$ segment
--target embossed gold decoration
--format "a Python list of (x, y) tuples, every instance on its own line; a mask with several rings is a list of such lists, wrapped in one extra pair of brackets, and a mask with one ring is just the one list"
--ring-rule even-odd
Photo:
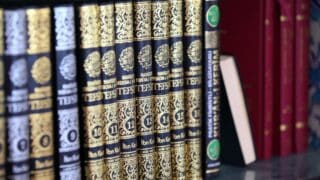
[(159, 66), (163, 68), (167, 68), (169, 64), (169, 46), (168, 44), (164, 44), (160, 46), (159, 46), (157, 50), (156, 51), (155, 56), (155, 60)]
[(143, 47), (140, 51), (137, 58), (138, 58), (138, 61), (140, 65), (141, 66), (145, 69), (147, 69), (151, 68), (152, 62), (152, 49), (151, 45), (147, 45)]
[(138, 160), (136, 155), (128, 154), (129, 155), (124, 155), (121, 159), (121, 165), (122, 169), (121, 174), (121, 179), (135, 180), (138, 179)]
[(202, 34), (202, 0), (185, 0), (185, 35), (189, 36), (200, 35)]
[(121, 66), (123, 70), (128, 71), (132, 71), (134, 66), (134, 52), (133, 47), (128, 47), (122, 50), (119, 58), (120, 66)]
[(172, 124), (171, 125), (171, 129), (183, 129), (185, 120), (184, 117), (184, 110), (185, 112), (184, 105), (184, 91), (179, 91), (175, 92), (172, 92), (170, 95), (171, 99), (170, 100), (170, 104), (172, 112), (171, 115)]
[(28, 38), (29, 36), (28, 42), (29, 46), (27, 50), (28, 54), (32, 54), (45, 53), (50, 51), (50, 44), (51, 46), (50, 39), (50, 35), (51, 27), (50, 29), (51, 24), (50, 19), (51, 19), (50, 14), (50, 8), (31, 8), (26, 10), (27, 19), (28, 23)]
[(51, 79), (52, 74), (51, 73), (51, 63), (48, 57), (44, 56), (36, 60), (32, 66), (31, 73), (32, 77), (34, 80), (36, 82), (40, 84), (44, 84), (49, 82)]
[(94, 48), (99, 47), (100, 43), (99, 31), (100, 27), (99, 18), (99, 7), (96, 5), (84, 5), (79, 7), (80, 25), (80, 40), (81, 38), (80, 44), (81, 48)]
[(93, 161), (85, 162), (85, 169), (84, 167), (85, 173), (85, 177), (86, 179), (95, 180), (103, 180), (104, 178), (104, 174), (105, 170), (104, 161), (102, 160), (91, 160)]
[(94, 78), (96, 78), (100, 76), (101, 72), (101, 68), (100, 53), (97, 51), (93, 51), (95, 52), (90, 53), (85, 60), (84, 65), (84, 69), (88, 76)]
[(97, 105), (93, 106), (83, 107), (83, 116), (85, 120), (84, 123), (84, 142), (85, 142), (84, 146), (92, 148), (95, 147), (103, 146), (103, 129), (102, 110), (102, 105)]
[(149, 1), (142, 1), (140, 2), (135, 2), (134, 6), (135, 12), (135, 38), (138, 40), (150, 39), (151, 37), (151, 28), (152, 24), (151, 19), (151, 2)]
[(140, 133), (140, 135), (144, 135), (153, 134), (154, 127), (153, 124), (152, 105), (152, 97), (150, 96), (146, 97), (137, 98), (137, 119), (140, 120), (136, 123), (138, 123), (138, 133)]
[(172, 145), (171, 149), (172, 159), (172, 167), (173, 179), (186, 179), (186, 175), (185, 158), (185, 142), (183, 141)]
[(201, 150), (201, 146), (200, 139), (194, 141), (190, 141), (192, 140), (187, 141), (186, 160), (186, 165), (187, 163), (186, 169), (187, 167), (186, 179), (197, 179), (202, 178), (201, 173), (201, 153), (200, 155)]
[(173, 44), (170, 49), (171, 51), (171, 60), (173, 64), (178, 65), (182, 65), (183, 57), (183, 45), (182, 41), (178, 41), (174, 43)]
[(171, 179), (172, 177), (171, 160), (171, 155), (170, 146), (166, 147), (162, 147), (157, 149), (157, 155), (156, 172), (156, 179)]
[(140, 153), (138, 157), (139, 163), (139, 175), (140, 179), (147, 180), (151, 180), (155, 179), (155, 162), (154, 151), (152, 148), (151, 150), (147, 150), (143, 152)]
[(104, 5), (100, 5), (100, 21), (101, 25), (100, 32), (100, 38), (101, 45), (102, 47), (111, 46), (114, 44), (114, 5), (112, 4), (102, 4)]
[(115, 3), (115, 18), (116, 24), (115, 22), (116, 27), (115, 34), (116, 43), (119, 42), (117, 43), (129, 42), (133, 40), (133, 7), (131, 2), (127, 3)]
[(169, 111), (169, 99), (168, 95), (159, 95), (155, 96), (155, 111), (156, 115), (155, 130), (160, 133), (164, 131), (167, 132), (167, 131), (169, 132), (170, 131), (169, 126), (170, 128)]
[(181, 0), (169, 0), (170, 8), (170, 36), (173, 37), (177, 36), (181, 37), (183, 34), (183, 16), (182, 18), (183, 12), (183, 1)]
[(135, 103), (134, 99), (127, 99), (129, 100), (124, 100), (118, 101), (118, 118), (120, 123), (119, 127), (120, 131), (120, 137), (122, 138), (126, 138), (135, 137), (136, 135), (136, 131), (135, 112)]
[(29, 115), (29, 119), (31, 128), (31, 138), (30, 136), (31, 144), (31, 152), (30, 156), (33, 158), (39, 158), (47, 156), (53, 156), (54, 152), (53, 137), (53, 121), (52, 123), (53, 117), (52, 112), (48, 112), (44, 113), (34, 113)]
[(200, 63), (201, 61), (201, 57), (202, 53), (201, 48), (202, 44), (201, 46), (201, 42), (200, 40), (196, 40), (192, 42), (189, 46), (187, 52), (189, 59), (194, 63)]
[(120, 180), (120, 159), (118, 158), (113, 158), (115, 159), (110, 159), (106, 160), (105, 164), (106, 168), (104, 179), (107, 180)]
[(116, 70), (115, 59), (116, 59), (115, 52), (114, 50), (110, 50), (105, 53), (104, 54), (102, 58), (102, 70), (106, 75), (111, 76), (115, 74)]
[(103, 114), (105, 125), (104, 133), (105, 141), (106, 144), (110, 144), (114, 143), (119, 142), (119, 126), (117, 118), (117, 103), (112, 103), (108, 104), (104, 104), (104, 109)]
[(4, 64), (2, 60), (0, 60), (0, 86), (3, 86), (4, 84)]
[(198, 127), (200, 126), (201, 114), (201, 89), (200, 88), (198, 89), (187, 90), (186, 93), (186, 101), (185, 99), (186, 107), (186, 115), (187, 123), (189, 127)]
[(30, 174), (30, 179), (33, 180), (40, 180), (38, 179), (43, 180), (55, 180), (55, 177), (54, 168), (47, 168), (45, 169), (33, 171), (31, 169)]
[(153, 29), (152, 27), (153, 34), (153, 38), (158, 39), (164, 39), (168, 37), (169, 33), (169, 5), (167, 1), (154, 1), (152, 4), (152, 23)]

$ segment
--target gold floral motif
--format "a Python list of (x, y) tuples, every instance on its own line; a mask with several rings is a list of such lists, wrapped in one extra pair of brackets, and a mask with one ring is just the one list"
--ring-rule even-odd
[(96, 78), (100, 76), (101, 72), (101, 66), (100, 55), (99, 51), (95, 51), (91, 53), (90, 53), (87, 57), (84, 62), (84, 69), (88, 76), (92, 78)]
[(4, 42), (3, 40), (4, 36), (4, 31), (3, 33), (4, 28), (3, 27), (4, 23), (3, 18), (3, 9), (0, 8), (0, 55), (3, 54), (4, 49), (4, 45), (3, 41)]
[(31, 128), (30, 130), (31, 136), (30, 138), (31, 142), (31, 152), (30, 156), (33, 158), (39, 158), (47, 156), (53, 156), (54, 152), (53, 137), (53, 117), (51, 112), (47, 112), (45, 113), (34, 113), (29, 115), (29, 119)]
[(100, 5), (100, 21), (101, 25), (100, 32), (100, 38), (101, 45), (102, 47), (111, 46), (114, 44), (114, 5), (112, 4), (103, 4), (105, 5)]
[(202, 10), (202, 0), (186, 0), (185, 3), (185, 35), (193, 35), (191, 36), (197, 35), (201, 35), (202, 33), (202, 14), (201, 16)]
[(173, 37), (178, 36), (182, 37), (183, 35), (183, 1), (181, 0), (169, 0), (170, 8), (170, 36)]
[(201, 178), (201, 141), (202, 140), (198, 139), (194, 141), (187, 141), (186, 158), (186, 165), (187, 163), (186, 170), (186, 179), (197, 179)]
[(169, 62), (169, 48), (168, 44), (164, 44), (160, 46), (159, 46), (157, 50), (156, 51), (155, 56), (155, 60), (160, 67), (163, 68), (168, 68)]
[(138, 161), (136, 154), (127, 154), (129, 155), (124, 155), (121, 159), (121, 165), (122, 169), (121, 174), (121, 179), (134, 180), (138, 179)]
[(174, 43), (173, 44), (170, 49), (171, 53), (170, 56), (171, 54), (171, 62), (175, 65), (182, 65), (183, 57), (183, 45), (182, 41), (178, 41)]
[(143, 47), (140, 51), (137, 58), (138, 58), (138, 61), (140, 65), (141, 66), (145, 69), (147, 70), (147, 69), (151, 68), (152, 62), (152, 49), (151, 45), (147, 45)]
[(119, 58), (120, 66), (121, 66), (123, 70), (128, 71), (132, 71), (134, 66), (134, 52), (133, 47), (128, 47), (122, 50)]
[(200, 63), (201, 61), (201, 54), (202, 56), (201, 47), (201, 42), (200, 40), (196, 40), (192, 42), (189, 46), (187, 52), (189, 59), (194, 63)]
[(2, 60), (0, 58), (0, 87), (4, 85), (4, 64)]
[(114, 50), (110, 50), (105, 53), (104, 54), (102, 58), (102, 70), (105, 74), (106, 75), (111, 76), (115, 74), (116, 70), (115, 59), (116, 59), (115, 52)]
[(174, 144), (173, 145), (171, 148), (172, 158), (172, 165), (173, 179), (186, 179), (186, 175), (185, 158), (185, 143), (183, 140), (182, 142)]
[(55, 180), (55, 176), (54, 169), (52, 166), (51, 168), (49, 168), (38, 170), (30, 170), (30, 179), (35, 180), (35, 179), (38, 180)]
[(127, 137), (136, 136), (136, 131), (135, 112), (135, 103), (134, 99), (127, 99), (129, 100), (118, 101), (118, 118), (120, 125), (119, 123), (120, 137), (123, 137), (121, 138)]
[(107, 180), (120, 180), (120, 158), (115, 158), (113, 159), (108, 159), (105, 161), (105, 165), (106, 169), (104, 179)]
[(179, 129), (184, 128), (185, 117), (184, 114), (185, 111), (184, 106), (184, 93), (183, 91), (179, 91), (177, 92), (172, 92), (170, 95), (171, 98), (170, 102), (171, 116), (171, 129)]
[(81, 48), (94, 48), (99, 47), (100, 43), (99, 31), (100, 27), (99, 18), (99, 7), (96, 5), (84, 5), (79, 7), (80, 23), (80, 44)]
[(51, 27), (50, 29), (51, 24), (50, 19), (50, 8), (31, 8), (26, 10), (27, 19), (28, 23), (28, 44), (29, 46), (27, 51), (29, 55), (30, 54), (45, 53), (50, 51), (50, 35)]
[(156, 179), (171, 179), (172, 177), (171, 160), (171, 155), (170, 146), (168, 147), (158, 147), (157, 152), (156, 170)]
[(156, 116), (155, 129), (157, 132), (170, 131), (170, 127), (169, 110), (169, 99), (167, 95), (157, 95), (159, 96), (155, 96), (155, 114)]
[(104, 161), (102, 160), (94, 160), (96, 161), (91, 161), (85, 162), (85, 179), (94, 180), (103, 180), (104, 178), (104, 174), (105, 168)]
[(149, 97), (137, 98), (137, 117), (138, 121), (137, 122), (138, 128), (138, 132), (140, 135), (149, 134), (153, 133), (154, 128), (153, 124), (152, 107), (152, 98), (151, 96), (147, 96)]
[(102, 117), (102, 105), (95, 105), (97, 106), (92, 106), (84, 107), (83, 109), (84, 129), (84, 142), (85, 142), (84, 146), (89, 148), (98, 147), (103, 145), (103, 121), (101, 115)]
[(152, 27), (151, 20), (151, 3), (150, 1), (147, 1), (143, 2), (137, 2), (134, 4), (135, 14), (135, 38), (139, 40), (148, 39), (152, 38), (151, 37), (151, 25)]
[(116, 25), (115, 36), (116, 42), (120, 43), (125, 42), (129, 42), (133, 40), (133, 7), (131, 2), (127, 3), (115, 3), (115, 17)]
[(117, 103), (112, 103), (108, 104), (105, 104), (104, 106), (103, 119), (104, 117), (105, 127), (104, 131), (105, 135), (105, 144), (109, 144), (117, 142), (119, 142), (119, 134), (118, 136), (119, 129), (119, 125), (117, 119)]
[(187, 126), (192, 127), (196, 127), (200, 126), (201, 116), (201, 90), (200, 88), (198, 89), (187, 90), (185, 94), (186, 100), (185, 98), (186, 108), (186, 120)]
[(51, 79), (51, 63), (48, 57), (44, 56), (36, 60), (32, 66), (31, 73), (32, 77), (34, 80), (36, 82), (40, 84), (44, 84), (49, 82)]
[(138, 155), (139, 165), (139, 175), (140, 179), (147, 180), (151, 180), (155, 179), (155, 164), (154, 151), (153, 149), (151, 150), (147, 150), (146, 152), (142, 152)]
[(168, 38), (169, 28), (169, 5), (167, 1), (154, 1), (152, 4), (152, 22), (153, 30), (152, 28), (153, 34), (153, 38), (158, 39)]

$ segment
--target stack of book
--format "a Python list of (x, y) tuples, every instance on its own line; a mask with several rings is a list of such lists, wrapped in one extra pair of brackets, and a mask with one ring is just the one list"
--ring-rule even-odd
[(17, 5), (3, 6), (0, 12), (0, 176), (12, 179), (82, 179), (195, 179), (208, 178), (219, 172), (219, 159), (220, 151), (219, 134), (220, 88), (218, 39), (219, 11), (217, 1), (183, 0), (124, 0), (120, 1), (89, 2), (83, 3), (70, 1), (66, 4), (50, 2), (50, 4), (43, 3), (38, 7), (37, 3), (22, 7)]

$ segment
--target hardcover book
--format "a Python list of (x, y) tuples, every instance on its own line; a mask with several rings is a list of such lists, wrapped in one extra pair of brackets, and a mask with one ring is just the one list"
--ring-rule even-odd
[(4, 32), (5, 30), (4, 51), (5, 80), (6, 98), (6, 107), (7, 147), (7, 177), (10, 179), (29, 179), (29, 131), (28, 108), (28, 84), (29, 74), (26, 57), (27, 39), (26, 13), (24, 9), (18, 9), (14, 10), (4, 10)]
[(140, 179), (155, 179), (155, 143), (154, 130), (153, 101), (152, 65), (152, 46), (151, 35), (152, 31), (151, 12), (151, 0), (144, 1), (140, 0), (136, 0), (134, 3), (134, 35), (135, 43), (134, 41), (135, 55), (135, 66), (136, 88), (136, 107), (137, 121), (138, 151), (138, 155), (139, 175)]
[(4, 9), (0, 8), (0, 178), (5, 178), (6, 172), (5, 166), (6, 160), (6, 138), (5, 134), (6, 130), (5, 125), (5, 100), (4, 87), (5, 77), (4, 68), (3, 55), (4, 47), (3, 49), (4, 43), (3, 45), (4, 35), (3, 29), (4, 27), (4, 15), (3, 10)]
[(186, 179), (200, 179), (205, 174), (202, 174), (201, 143), (201, 131), (202, 112), (206, 112), (202, 110), (202, 69), (202, 59), (203, 61), (202, 52), (202, 28), (203, 24), (202, 19), (202, 7), (203, 5), (202, 0), (186, 0), (185, 3), (184, 35), (183, 43), (184, 47), (184, 72), (185, 106), (186, 138)]
[(119, 124), (121, 155), (121, 169), (125, 170), (121, 172), (121, 179), (127, 178), (130, 179), (138, 179), (138, 168), (137, 145), (136, 110), (135, 93), (134, 57), (133, 37), (133, 4), (131, 0), (115, 1), (115, 41), (116, 63), (117, 93), (118, 113), (117, 115)]
[(100, 11), (100, 48), (102, 59), (101, 65), (102, 77), (103, 108), (104, 135), (105, 157), (105, 163), (106, 167), (105, 172), (105, 179), (120, 179), (120, 150), (119, 127), (119, 123), (117, 117), (117, 91), (116, 68), (116, 57), (114, 47), (115, 34), (114, 33), (114, 4), (112, 0), (107, 3), (102, 3), (99, 5)]
[(170, 95), (169, 93), (170, 101), (170, 111), (171, 141), (172, 175), (173, 179), (186, 179), (185, 148), (185, 140), (186, 136), (185, 129), (185, 114), (184, 91), (184, 85), (183, 56), (183, 4), (183, 0), (169, 0), (169, 7), (170, 15), (169, 13), (170, 31), (170, 61), (169, 65), (170, 71)]
[(57, 128), (56, 139), (56, 143), (58, 148), (57, 155), (60, 158), (56, 158), (59, 169), (59, 175), (60, 179), (68, 179), (81, 180), (80, 153), (79, 130), (79, 122), (77, 78), (76, 56), (75, 51), (76, 46), (75, 41), (75, 32), (74, 9), (72, 5), (64, 5), (62, 6), (57, 6), (53, 8), (54, 12), (55, 43), (55, 76), (56, 74), (55, 83), (55, 93), (57, 97), (56, 101), (57, 115), (57, 120), (56, 124)]
[(152, 21), (153, 55), (153, 61), (152, 65), (154, 89), (153, 88), (154, 98), (154, 111), (156, 147), (156, 179), (170, 179), (172, 176), (171, 153), (170, 144), (171, 140), (170, 133), (170, 121), (169, 84), (169, 53), (169, 4), (167, 0), (153, 0), (152, 3)]
[(83, 165), (84, 177), (87, 178), (95, 177), (101, 179), (103, 179), (105, 173), (104, 158), (104, 136), (103, 131), (104, 127), (103, 116), (103, 107), (102, 103), (103, 97), (101, 90), (101, 69), (100, 40), (99, 32), (100, 28), (99, 17), (99, 8), (97, 4), (86, 4), (78, 7), (79, 23), (80, 30), (79, 33), (79, 38), (80, 45), (78, 61), (78, 72), (80, 92), (81, 97), (80, 102), (82, 107), (81, 111), (82, 117), (80, 117), (82, 124), (81, 130), (84, 131), (80, 133), (83, 134), (82, 140), (83, 146)]
[(49, 7), (43, 7), (39, 8), (26, 8), (28, 37), (27, 52), (28, 69), (30, 74), (28, 84), (29, 100), (28, 98), (30, 114), (29, 112), (30, 138), (30, 179), (55, 179), (54, 168), (54, 143), (53, 128), (52, 95), (52, 91), (51, 78), (52, 78), (50, 53), (51, 45), (50, 36), (51, 38), (51, 12)]

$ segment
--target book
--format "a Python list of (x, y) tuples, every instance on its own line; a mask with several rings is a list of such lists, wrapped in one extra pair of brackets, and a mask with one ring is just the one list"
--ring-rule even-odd
[(136, 88), (136, 105), (137, 125), (138, 147), (138, 152), (139, 178), (144, 179), (155, 179), (155, 139), (154, 135), (153, 96), (152, 69), (152, 51), (151, 30), (152, 26), (151, 17), (151, 0), (144, 1), (140, 0), (136, 0), (134, 3), (134, 35), (135, 43), (134, 41), (135, 55), (135, 66)]
[(203, 152), (204, 169), (203, 171), (205, 179), (208, 179), (216, 174), (220, 171), (220, 104), (220, 70), (219, 63), (220, 59), (219, 48), (219, 30), (220, 12), (218, 4), (218, 1), (205, 1), (203, 10), (205, 15), (204, 20), (204, 53), (203, 58), (204, 76), (204, 85), (203, 83), (204, 91), (203, 97), (204, 108), (203, 112), (205, 112), (203, 123), (204, 139), (203, 146), (206, 148)]
[(115, 42), (116, 62), (117, 94), (118, 111), (117, 115), (119, 123), (120, 142), (121, 152), (121, 160), (120, 158), (121, 168), (125, 171), (121, 171), (120, 178), (137, 179), (138, 177), (138, 168), (137, 145), (136, 111), (135, 92), (134, 60), (133, 33), (134, 30), (133, 25), (133, 4), (131, 0), (115, 1)]
[(29, 135), (28, 104), (28, 85), (29, 73), (27, 65), (26, 53), (27, 45), (27, 37), (26, 14), (25, 9), (17, 9), (13, 10), (4, 10), (4, 58), (5, 80), (6, 102), (6, 131), (7, 147), (6, 151), (7, 157), (7, 177), (11, 179), (29, 179), (29, 148)]
[(30, 179), (55, 179), (54, 168), (54, 140), (53, 131), (52, 88), (52, 84), (51, 80), (52, 76), (51, 68), (52, 66), (50, 54), (51, 47), (51, 43), (50, 39), (51, 35), (51, 12), (49, 7), (40, 7), (36, 8), (26, 8), (28, 37), (27, 52), (27, 59), (28, 69), (30, 74), (28, 84), (29, 120), (30, 130)]
[(319, 122), (320, 102), (320, 65), (318, 60), (320, 56), (320, 39), (319, 35), (320, 29), (320, 3), (315, 0), (312, 0), (310, 8), (310, 35), (309, 48), (310, 46), (309, 55), (309, 94), (309, 116), (308, 120), (309, 134), (309, 143), (310, 149), (320, 149), (320, 133), (318, 133), (320, 128)]
[(105, 166), (106, 164), (105, 177), (107, 179), (120, 179), (120, 150), (119, 127), (119, 123), (117, 117), (117, 91), (116, 68), (116, 57), (114, 47), (115, 40), (114, 27), (114, 5), (113, 1), (110, 1), (106, 3), (102, 3), (99, 5), (100, 11), (100, 26), (101, 24), (100, 33), (100, 48), (102, 59), (101, 65), (102, 75), (102, 82), (103, 104), (104, 107), (103, 112), (104, 129), (105, 159)]
[(80, 47), (78, 53), (78, 73), (80, 97), (81, 111), (82, 116), (80, 119), (82, 123), (80, 127), (83, 131), (79, 133), (83, 135), (82, 139), (83, 163), (83, 174), (85, 178), (91, 178), (93, 177), (103, 179), (105, 174), (104, 157), (104, 136), (103, 131), (104, 127), (103, 116), (103, 105), (102, 103), (103, 97), (101, 89), (102, 82), (101, 81), (101, 69), (100, 40), (99, 32), (100, 28), (99, 17), (99, 9), (98, 4), (83, 4), (78, 7), (79, 22), (78, 29)]
[(221, 73), (223, 81), (221, 91), (221, 149), (223, 149), (223, 153), (221, 155), (221, 161), (223, 164), (240, 165), (248, 165), (256, 160), (256, 156), (255, 152), (253, 139), (251, 131), (250, 123), (246, 106), (239, 74), (236, 64), (235, 59), (231, 56), (221, 56), (220, 65)]
[(183, 0), (169, 0), (169, 4), (170, 39), (170, 60), (169, 64), (170, 74), (170, 92), (169, 96), (170, 100), (170, 115), (171, 137), (171, 147), (172, 169), (172, 175), (173, 179), (186, 179), (186, 174), (185, 153), (186, 155), (185, 144), (186, 135), (185, 128), (185, 111), (184, 92), (184, 88), (183, 53), (183, 10)]
[(4, 23), (3, 10), (4, 9), (0, 8), (0, 176), (1, 178), (5, 178), (6, 172), (5, 166), (6, 160), (6, 149), (5, 122), (5, 116), (4, 118), (5, 112), (5, 103), (4, 84), (5, 80), (4, 67), (4, 63), (2, 58), (4, 49), (3, 50), (4, 31), (3, 33)]
[(294, 42), (293, 38), (294, 34), (294, 17), (293, 13), (294, 1), (288, 0), (279, 0), (280, 10), (280, 17), (276, 17), (280, 19), (280, 57), (279, 61), (280, 63), (279, 82), (280, 84), (276, 86), (280, 94), (278, 101), (279, 105), (279, 111), (277, 115), (276, 114), (277, 119), (274, 126), (275, 130), (275, 153), (281, 156), (289, 155), (292, 151), (293, 147), (293, 132), (292, 134), (293, 126), (293, 101), (294, 103), (293, 96), (294, 91), (293, 80), (293, 54)]
[(71, 5), (58, 5), (53, 8), (54, 16), (55, 42), (55, 87), (57, 116), (57, 120), (56, 124), (57, 128), (56, 139), (57, 148), (58, 150), (56, 156), (59, 156), (57, 162), (59, 169), (59, 175), (60, 179), (73, 179), (77, 180), (81, 179), (80, 154), (79, 125), (78, 93), (76, 53), (75, 49), (76, 47), (75, 38), (75, 30), (74, 7)]
[[(199, 179), (206, 175), (201, 172), (207, 166), (202, 166), (201, 138), (202, 112), (206, 112), (202, 108), (202, 84), (202, 69), (202, 64), (203, 60), (202, 53), (203, 44), (202, 39), (203, 24), (202, 19), (202, 12), (204, 3), (200, 0), (185, 0), (185, 11), (184, 27), (184, 37), (183, 41), (184, 49), (184, 71), (185, 107), (186, 139), (186, 179)], [(204, 123), (202, 127), (206, 127)]]
[(294, 65), (295, 69), (294, 70), (295, 75), (294, 88), (294, 127), (294, 152), (300, 153), (306, 151), (308, 146), (308, 90), (308, 74), (309, 42), (310, 34), (309, 27), (310, 1), (304, 0), (295, 0), (295, 33), (294, 37), (295, 41), (295, 50), (294, 59), (295, 57)]
[(169, 90), (169, 60), (170, 56), (169, 41), (169, 4), (167, 0), (153, 0), (152, 3), (152, 36), (153, 56), (152, 71), (154, 88), (153, 91), (153, 101), (154, 105), (153, 109), (154, 115), (156, 147), (156, 179), (170, 179), (172, 176), (171, 149), (170, 148), (171, 139), (170, 134), (170, 113)]

